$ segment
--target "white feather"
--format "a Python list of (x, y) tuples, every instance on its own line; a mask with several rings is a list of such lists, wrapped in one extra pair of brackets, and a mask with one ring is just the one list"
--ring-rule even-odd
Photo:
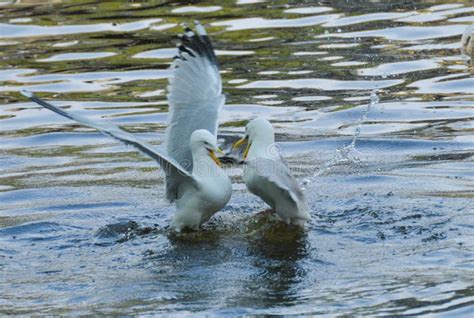
[[(216, 61), (208, 57), (215, 56), (212, 48), (207, 40), (206, 33), (202, 25), (196, 23), (196, 30), (199, 36), (192, 32), (186, 32), (182, 39), (185, 50), (180, 51), (180, 57), (172, 64), (173, 74), (169, 82), (167, 99), (169, 104), (170, 119), (165, 140), (167, 153), (184, 167), (188, 171), (192, 171), (192, 159), (189, 139), (193, 131), (200, 129), (208, 130), (213, 135), (217, 137), (218, 113), (225, 102), (225, 97), (222, 93), (222, 82)], [(177, 177), (170, 175), (167, 179), (168, 197), (176, 197), (177, 193), (172, 192), (176, 187)], [(186, 45), (187, 41), (191, 41), (191, 45)], [(192, 45), (200, 45), (194, 49)]]

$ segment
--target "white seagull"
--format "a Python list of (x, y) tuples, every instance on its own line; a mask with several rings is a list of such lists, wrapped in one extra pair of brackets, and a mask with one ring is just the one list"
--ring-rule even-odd
[(474, 56), (473, 48), (474, 44), (474, 24), (473, 24), (469, 26), (468, 26), (463, 33), (461, 40), (461, 51), (462, 53), (471, 57)]
[(286, 163), (281, 157), (275, 144), (273, 127), (268, 121), (262, 118), (256, 118), (248, 123), (246, 127), (245, 136), (234, 144), (232, 148), (236, 148), (246, 143), (247, 146), (243, 154), (244, 164), (244, 172), (243, 179), (249, 191), (258, 196), (270, 206), (276, 213), (279, 218), (288, 224), (303, 225), (311, 219), (307, 205), (303, 194), (297, 182), (291, 173)]
[(218, 113), (225, 101), (216, 57), (204, 27), (195, 21), (197, 34), (187, 27), (181, 38), (179, 53), (172, 65), (173, 75), (169, 80), (168, 97), (170, 119), (166, 137), (167, 154), (162, 153), (150, 145), (131, 134), (109, 124), (93, 122), (86, 118), (65, 111), (37, 97), (29, 92), (22, 92), (22, 94), (38, 104), (65, 117), (96, 129), (128, 145), (133, 146), (159, 163), (166, 175), (166, 196), (169, 201), (176, 203), (176, 211), (173, 216), (171, 226), (177, 231), (187, 228), (195, 230), (226, 205), (230, 198), (232, 190), (231, 183), (228, 177), (220, 167), (220, 163), (215, 152), (220, 151), (217, 145), (217, 123)]

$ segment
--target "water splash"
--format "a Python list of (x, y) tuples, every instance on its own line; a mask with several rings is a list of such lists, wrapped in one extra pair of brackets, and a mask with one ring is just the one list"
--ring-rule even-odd
[(303, 180), (302, 185), (304, 187), (310, 183), (317, 177), (322, 175), (330, 170), (337, 165), (344, 164), (357, 164), (361, 162), (360, 155), (360, 151), (356, 148), (356, 144), (360, 136), (361, 132), (361, 127), (366, 121), (371, 108), (375, 105), (379, 103), (379, 98), (376, 90), (371, 93), (370, 97), (370, 101), (358, 121), (351, 143), (347, 145), (344, 145), (338, 148), (334, 157), (329, 160), (317, 171), (309, 178)]

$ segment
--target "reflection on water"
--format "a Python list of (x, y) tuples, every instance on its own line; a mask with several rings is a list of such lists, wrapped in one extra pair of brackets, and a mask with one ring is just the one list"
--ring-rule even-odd
[[(149, 315), (176, 313), (196, 313), (212, 315), (295, 314), (348, 315), (448, 315), (464, 317), (472, 313), (474, 251), (472, 206), (474, 181), (474, 80), (468, 56), (461, 55), (461, 34), (474, 20), (474, 8), (470, 1), (325, 1), (321, 4), (280, 1), (246, 0), (224, 2), (156, 2), (14, 1), (0, 1), (0, 168), (0, 269), (0, 314)], [(51, 113), (21, 98), (17, 91), (26, 89), (90, 119), (113, 122), (160, 148), (167, 121), (166, 85), (181, 23), (198, 19), (207, 25), (219, 57), (227, 103), (220, 116), (221, 139), (227, 144), (241, 134), (247, 121), (259, 115), (272, 121), (284, 156), (305, 188), (313, 220), (305, 231), (285, 226), (261, 211), (267, 208), (259, 199), (247, 193), (241, 181), (241, 166), (226, 169), (234, 182), (234, 194), (229, 205), (198, 233), (172, 234), (167, 226), (174, 209), (163, 198), (163, 174), (154, 162), (100, 134)]]

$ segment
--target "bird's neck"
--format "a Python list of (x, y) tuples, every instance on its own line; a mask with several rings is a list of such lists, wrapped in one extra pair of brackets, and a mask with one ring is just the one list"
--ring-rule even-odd
[(199, 151), (193, 154), (193, 172), (192, 172), (194, 176), (203, 177), (210, 177), (220, 175), (222, 171), (221, 169), (213, 159), (209, 156), (208, 151), (204, 149), (203, 151)]
[(270, 159), (276, 157), (278, 151), (275, 144), (273, 136), (261, 136), (260, 138), (256, 138), (252, 141), (247, 158), (251, 159), (254, 158), (268, 158)]

